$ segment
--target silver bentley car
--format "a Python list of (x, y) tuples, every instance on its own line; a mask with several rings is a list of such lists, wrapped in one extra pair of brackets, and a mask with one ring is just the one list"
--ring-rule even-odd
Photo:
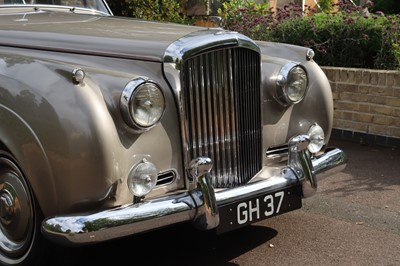
[(316, 193), (318, 178), (340, 171), (346, 166), (347, 157), (341, 149), (329, 146), (333, 117), (333, 102), (330, 84), (324, 73), (313, 59), (314, 52), (310, 49), (286, 44), (255, 41), (243, 35), (216, 27), (211, 28), (150, 21), (114, 16), (104, 0), (22, 0), (14, 1), (0, 0), (0, 263), (6, 265), (30, 265), (41, 258), (43, 248), (50, 244), (74, 246), (91, 244), (145, 232), (178, 223), (192, 223), (198, 230), (215, 230), (215, 234), (223, 234), (261, 220), (302, 208), (302, 199)]

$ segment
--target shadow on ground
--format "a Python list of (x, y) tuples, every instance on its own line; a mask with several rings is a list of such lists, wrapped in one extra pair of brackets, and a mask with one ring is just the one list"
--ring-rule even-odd
[(340, 148), (347, 154), (348, 160), (347, 167), (342, 171), (349, 176), (347, 185), (325, 191), (331, 193), (340, 191), (344, 195), (352, 194), (361, 190), (368, 191), (384, 191), (391, 190), (391, 187), (400, 185), (400, 180), (399, 176), (400, 170), (400, 148), (398, 149), (373, 145), (364, 145), (342, 140), (333, 139), (329, 144)]
[(76, 248), (68, 248), (67, 250), (63, 247), (58, 248), (61, 254), (68, 254), (61, 257), (55, 254), (49, 256), (49, 265), (87, 265), (111, 263), (114, 265), (138, 265), (144, 263), (152, 265), (160, 264), (165, 265), (209, 265), (232, 266), (237, 265), (229, 261), (265, 243), (273, 238), (277, 235), (277, 231), (271, 228), (261, 226), (253, 225), (227, 233), (221, 235), (217, 235), (212, 231), (199, 231), (195, 229), (189, 224), (179, 224), (156, 231), (151, 232), (95, 245)]

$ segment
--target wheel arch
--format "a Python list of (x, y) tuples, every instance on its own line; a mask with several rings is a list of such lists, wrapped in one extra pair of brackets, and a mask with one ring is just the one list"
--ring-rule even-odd
[(51, 213), (55, 213), (57, 209), (57, 200), (54, 179), (48, 159), (42, 145), (34, 132), (24, 120), (11, 110), (3, 106), (0, 106), (0, 119), (1, 123), (0, 128), (0, 149), (3, 149), (11, 154), (15, 158), (16, 162), (15, 162), (22, 172), (36, 199), (42, 212), (46, 216)]

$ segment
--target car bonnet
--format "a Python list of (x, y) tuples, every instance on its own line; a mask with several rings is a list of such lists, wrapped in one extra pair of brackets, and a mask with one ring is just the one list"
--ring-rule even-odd
[(208, 28), (169, 23), (163, 23), (151, 21), (146, 21), (123, 17), (111, 16), (86, 15), (64, 12), (36, 10), (29, 12), (0, 13), (0, 46), (17, 47), (23, 48), (97, 55), (112, 56), (123, 58), (136, 58), (153, 61), (162, 61), (166, 48), (174, 41), (192, 32), (206, 29)]

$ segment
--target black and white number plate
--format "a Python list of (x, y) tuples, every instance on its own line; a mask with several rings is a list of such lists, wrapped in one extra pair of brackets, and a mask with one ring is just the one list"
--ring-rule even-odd
[(266, 194), (262, 194), (251, 198), (244, 199), (239, 202), (232, 203), (220, 206), (218, 207), (219, 212), (220, 222), (216, 230), (218, 234), (233, 230), (258, 221), (294, 210), (301, 208), (302, 204), (301, 197), (301, 189), (299, 185), (292, 187)]

